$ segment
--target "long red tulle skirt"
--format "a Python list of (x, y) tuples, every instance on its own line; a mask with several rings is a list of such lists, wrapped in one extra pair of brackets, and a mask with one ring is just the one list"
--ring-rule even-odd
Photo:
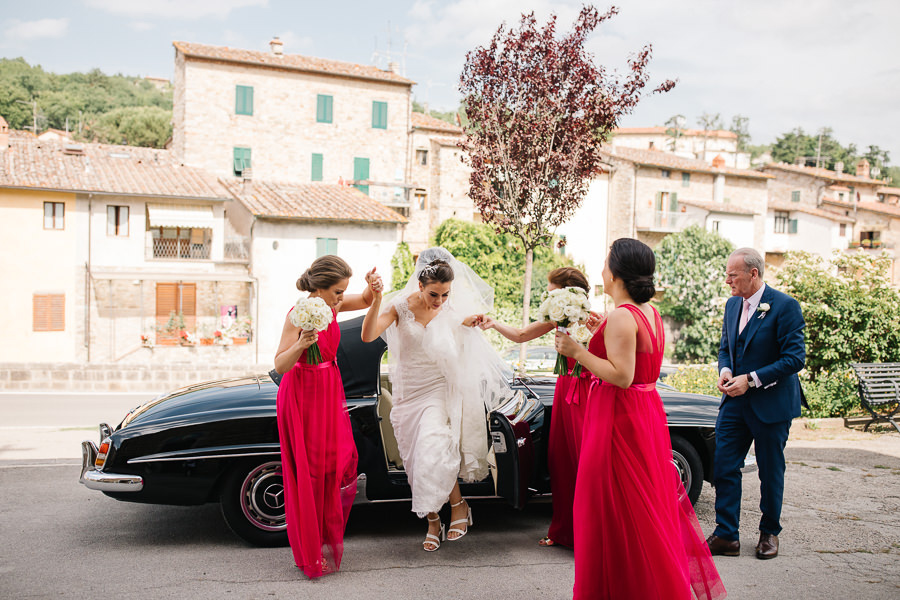
[(340, 372), (334, 359), (340, 334), (337, 323), (333, 321), (330, 327), (319, 335), (319, 344), (324, 362), (311, 366), (306, 364), (305, 354), (283, 378), (277, 395), (277, 417), (282, 458), (287, 534), (296, 564), (311, 579), (339, 569), (343, 552), (343, 534), (356, 492), (357, 454), (347, 413)]
[(659, 600), (719, 599), (725, 597), (725, 590), (714, 564), (695, 514), (672, 462), (671, 447), (663, 405), (656, 390), (642, 391), (640, 386), (626, 390), (594, 381), (590, 392), (574, 502), (575, 534), (575, 599), (594, 600), (609, 598)]
[[(547, 535), (555, 544), (574, 548), (573, 523), (573, 508), (576, 477), (582, 440), (586, 396), (590, 381), (589, 377), (576, 378), (566, 375), (558, 377), (555, 389), (547, 453), (552, 495), (553, 514)], [(570, 358), (570, 368), (575, 364)]]

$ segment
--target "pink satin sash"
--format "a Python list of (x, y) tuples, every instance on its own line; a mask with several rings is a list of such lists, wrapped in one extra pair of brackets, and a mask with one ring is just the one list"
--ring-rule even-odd
[[(656, 382), (649, 383), (642, 383), (632, 384), (627, 390), (643, 392), (650, 392), (656, 390)], [(614, 387), (619, 387), (601, 380), (595, 376), (592, 375), (591, 380), (591, 387), (596, 385)]]
[(333, 367), (331, 366), (337, 367), (336, 358), (331, 360), (322, 362), (317, 364), (308, 364), (304, 362), (300, 362), (296, 363), (302, 368), (309, 369), (323, 369)]

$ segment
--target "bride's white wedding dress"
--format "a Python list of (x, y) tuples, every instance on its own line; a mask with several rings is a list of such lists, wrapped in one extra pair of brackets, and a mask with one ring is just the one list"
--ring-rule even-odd
[(501, 390), (496, 374), (489, 372), (492, 367), (478, 359), (487, 343), (480, 332), (462, 325), (463, 317), (454, 311), (449, 301), (445, 303), (439, 313), (425, 326), (415, 320), (406, 296), (395, 299), (391, 304), (397, 312), (396, 330), (388, 337), (394, 402), (390, 416), (412, 493), (412, 510), (421, 517), (439, 510), (447, 500), (458, 477), (466, 481), (480, 481), (488, 475), (488, 440), (485, 405), (494, 406), (509, 389)]

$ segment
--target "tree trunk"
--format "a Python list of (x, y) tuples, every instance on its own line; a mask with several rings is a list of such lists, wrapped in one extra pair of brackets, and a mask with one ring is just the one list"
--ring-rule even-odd
[[(526, 250), (524, 279), (523, 290), (524, 294), (523, 303), (523, 311), (522, 328), (526, 327), (530, 322), (530, 302), (532, 282), (533, 260), (534, 255), (532, 247)], [(525, 373), (526, 350), (527, 344), (522, 342), (519, 351), (519, 372), (523, 374)]]

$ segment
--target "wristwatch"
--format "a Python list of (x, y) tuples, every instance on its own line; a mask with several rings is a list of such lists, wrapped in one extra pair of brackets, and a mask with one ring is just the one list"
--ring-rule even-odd
[(750, 388), (754, 388), (756, 387), (756, 383), (753, 377), (749, 374), (747, 376), (748, 383), (748, 387)]

